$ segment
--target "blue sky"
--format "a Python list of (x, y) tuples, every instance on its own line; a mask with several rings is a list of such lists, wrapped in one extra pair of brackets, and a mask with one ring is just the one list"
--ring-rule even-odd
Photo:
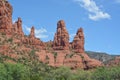
[(72, 41), (74, 36), (75, 35), (77, 30), (79, 27), (83, 27), (85, 36), (85, 49), (88, 50), (93, 51), (106, 52), (110, 54), (118, 54), (120, 55), (120, 31), (120, 0), (16, 0), (7, 0), (12, 4), (13, 8), (13, 22), (17, 20), (18, 17), (21, 17), (23, 22), (23, 29), (26, 35), (27, 34), (28, 36), (31, 27), (33, 26), (36, 28), (35, 33), (36, 31), (36, 36), (40, 38), (42, 41), (46, 41), (53, 40), (54, 34), (56, 32), (57, 22), (62, 19), (63, 20), (65, 21), (67, 29), (70, 35), (70, 41)]

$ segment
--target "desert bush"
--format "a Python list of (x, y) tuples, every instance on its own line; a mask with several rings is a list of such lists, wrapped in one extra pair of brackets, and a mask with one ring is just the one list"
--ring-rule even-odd
[(4, 63), (0, 63), (0, 80), (30, 80), (29, 76), (29, 72), (28, 68), (20, 64), (16, 64)]
[(120, 67), (116, 66), (112, 67), (103, 67), (97, 68), (94, 72), (92, 76), (92, 80), (119, 80), (120, 78)]
[(34, 62), (31, 63), (33, 64), (23, 64), (25, 65), (18, 63), (14, 64), (8, 63), (0, 63), (0, 80), (120, 80), (120, 66), (108, 67), (102, 67), (91, 70), (84, 70), (78, 69), (80, 70), (73, 71), (69, 68), (68, 67), (64, 67), (54, 68), (42, 63), (34, 61)]
[(8, 41), (9, 42), (13, 43), (11, 42), (13, 42), (13, 38), (9, 38)]
[(4, 32), (0, 33), (3, 35), (6, 35), (6, 33)]
[(99, 67), (101, 68), (97, 68), (92, 75), (92, 79), (95, 80), (110, 80), (109, 72), (108, 69), (104, 67)]

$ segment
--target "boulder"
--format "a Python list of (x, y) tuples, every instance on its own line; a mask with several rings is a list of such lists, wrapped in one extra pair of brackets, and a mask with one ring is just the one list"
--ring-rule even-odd
[(24, 33), (22, 29), (22, 21), (20, 17), (19, 17), (17, 21), (13, 24), (13, 28), (12, 29), (13, 33), (15, 33), (19, 35), (20, 36), (24, 36)]

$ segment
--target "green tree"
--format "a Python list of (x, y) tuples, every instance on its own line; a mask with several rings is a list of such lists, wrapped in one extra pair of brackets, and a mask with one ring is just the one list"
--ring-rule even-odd
[(29, 73), (30, 75), (29, 71), (29, 68), (25, 66), (24, 66), (21, 64), (13, 64), (7, 63), (3, 63), (1, 64), (0, 65), (0, 80), (30, 80)]
[(6, 69), (4, 65), (5, 64), (0, 63), (0, 80), (8, 80), (6, 79), (7, 73)]

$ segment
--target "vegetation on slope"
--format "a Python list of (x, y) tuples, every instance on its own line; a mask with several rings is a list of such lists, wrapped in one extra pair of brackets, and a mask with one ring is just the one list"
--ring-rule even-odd
[(53, 68), (49, 67), (44, 64), (40, 64), (35, 66), (36, 65), (32, 66), (29, 66), (18, 63), (17, 64), (5, 63), (0, 63), (0, 80), (119, 80), (120, 78), (120, 66), (110, 67), (108, 68), (104, 67), (98, 68), (94, 70), (84, 71), (85, 70), (80, 70), (72, 71), (68, 68), (67, 67)]
[(111, 55), (107, 53), (103, 52), (98, 52), (90, 51), (86, 51), (86, 53), (87, 53), (89, 57), (96, 59), (104, 63), (105, 64), (106, 64), (112, 60), (116, 59), (114, 58), (118, 56), (119, 58), (120, 55)]

